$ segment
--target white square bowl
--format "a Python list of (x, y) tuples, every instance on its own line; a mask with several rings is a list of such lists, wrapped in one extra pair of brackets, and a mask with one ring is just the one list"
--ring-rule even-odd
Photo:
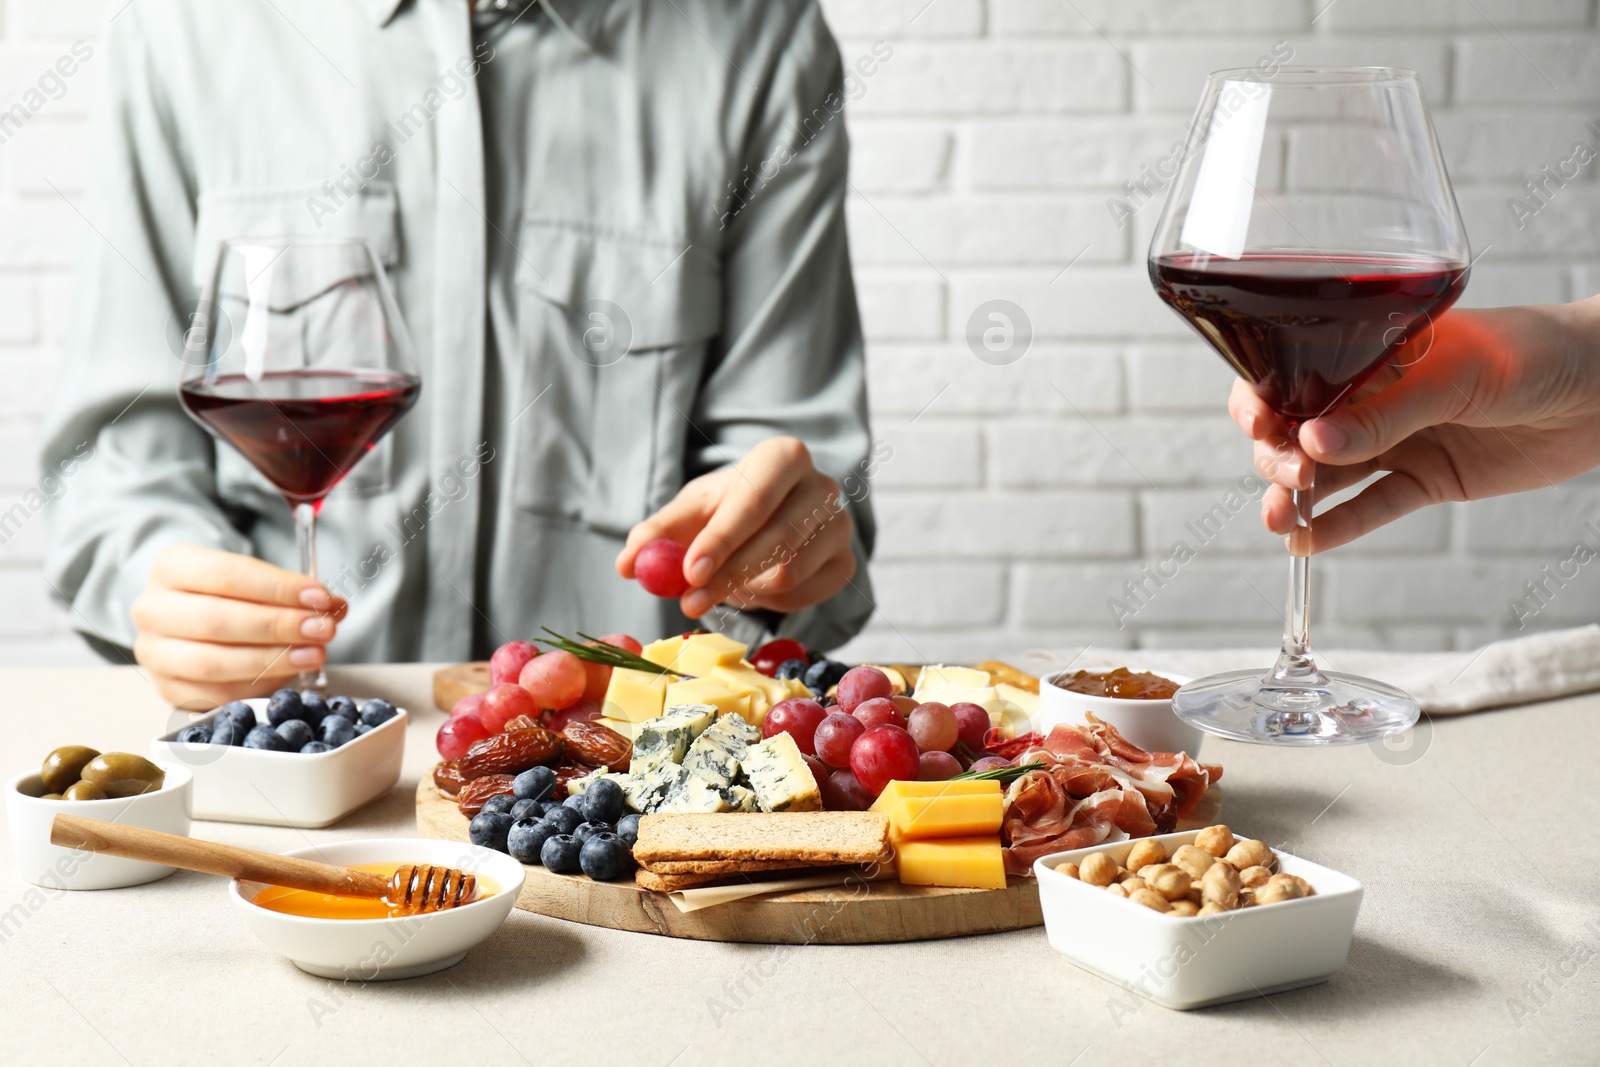
[[(408, 712), (401, 708), (389, 721), (326, 753), (275, 752), (238, 747), (177, 742), (181, 727), (152, 740), (150, 748), (158, 764), (184, 766), (193, 774), (192, 811), (194, 819), (309, 828), (325, 828), (393, 788), (400, 776)], [(260, 722), (265, 722), (266, 698), (247, 700)], [(219, 708), (193, 721), (210, 723), (220, 712)]]
[[(1362, 885), (1352, 877), (1273, 849), (1279, 871), (1303, 877), (1316, 890), (1313, 896), (1209, 916), (1176, 917), (1161, 913), (1054, 870), (1064, 862), (1080, 863), (1093, 852), (1104, 852), (1123, 864), (1136, 839), (1043, 856), (1034, 864), (1049, 943), (1079, 966), (1168, 1008), (1184, 1010), (1304, 987), (1324, 981), (1344, 965), (1363, 893)], [(1192, 844), (1199, 830), (1155, 836), (1170, 854), (1183, 844)]]

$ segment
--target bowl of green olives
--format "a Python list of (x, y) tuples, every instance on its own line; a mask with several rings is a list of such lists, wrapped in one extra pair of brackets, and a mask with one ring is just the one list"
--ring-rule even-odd
[(6, 806), (10, 838), (19, 873), (31, 883), (53, 890), (89, 890), (128, 887), (155, 881), (173, 872), (173, 867), (61, 847), (50, 843), (50, 825), (55, 815), (64, 812), (187, 837), (190, 829), (193, 776), (183, 765), (163, 764), (127, 752), (101, 752), (85, 746), (71, 744), (51, 751), (38, 769), (19, 774), (6, 785)]

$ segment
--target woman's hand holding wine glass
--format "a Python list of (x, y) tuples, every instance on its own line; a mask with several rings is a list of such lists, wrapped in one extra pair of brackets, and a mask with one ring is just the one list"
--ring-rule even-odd
[[(1263, 523), (1273, 532), (1288, 535), (1290, 551), (1304, 556), (1338, 547), (1429, 504), (1478, 499), (1546, 487), (1600, 466), (1600, 297), (1573, 304), (1449, 312), (1403, 345), (1395, 358), (1361, 387), (1351, 405), (1300, 425), (1296, 444), (1283, 421), (1245, 380), (1235, 381), (1228, 406), (1234, 419), (1255, 442), (1256, 469), (1275, 484), (1262, 500)], [(1319, 497), (1344, 489), (1380, 472), (1388, 472), (1348, 500), (1319, 514), (1310, 528), (1299, 527), (1290, 491), (1309, 488), (1313, 469)]]

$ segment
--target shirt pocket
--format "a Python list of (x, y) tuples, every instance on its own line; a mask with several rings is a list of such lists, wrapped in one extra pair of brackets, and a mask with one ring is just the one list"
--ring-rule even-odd
[[(312, 212), (312, 199), (328, 204), (327, 192), (320, 186), (246, 187), (205, 190), (199, 196), (191, 282), (198, 291), (210, 282), (223, 240), (242, 237), (365, 237), (387, 271), (400, 262), (396, 188), (389, 182), (371, 182), (331, 211)], [(219, 442), (216, 451), (217, 491), (223, 500), (258, 512), (283, 500), (277, 489), (229, 445)], [(364, 496), (380, 494), (390, 489), (393, 459), (392, 434), (386, 434), (335, 488), (334, 493), (351, 492)], [(303, 278), (303, 288), (308, 297), (346, 279), (336, 274)], [(291, 279), (290, 284), (299, 290), (302, 279)]]
[(513, 502), (520, 512), (576, 524), (619, 537), (678, 491), (684, 479), (685, 449), (709, 341), (721, 330), (720, 261), (686, 242), (604, 230), (578, 221), (535, 219), (524, 224), (517, 281), (520, 367), (511, 372), (519, 387), (507, 436), (514, 446)]

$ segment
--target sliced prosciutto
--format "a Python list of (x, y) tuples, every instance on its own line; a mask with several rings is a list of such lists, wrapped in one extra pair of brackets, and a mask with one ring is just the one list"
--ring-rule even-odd
[(1001, 832), (1009, 872), (1020, 875), (1031, 873), (1032, 862), (1042, 855), (1095, 845), (1107, 840), (1117, 830), (1131, 838), (1172, 831), (1180, 819), (1197, 808), (1210, 785), (1221, 778), (1221, 766), (1200, 764), (1185, 753), (1149, 753), (1132, 744), (1111, 725), (1086, 712), (1086, 726), (1056, 726), (1048, 736), (1026, 735), (1013, 758), (1017, 765), (1040, 762), (1046, 766), (1019, 776), (1009, 786)]

